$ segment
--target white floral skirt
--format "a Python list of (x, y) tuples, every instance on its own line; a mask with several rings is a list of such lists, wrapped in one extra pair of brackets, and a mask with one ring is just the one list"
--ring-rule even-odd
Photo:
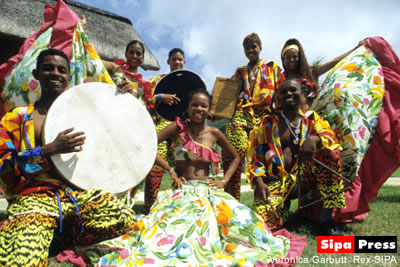
[(282, 236), (273, 236), (267, 228), (261, 218), (248, 207), (236, 201), (233, 197), (222, 190), (212, 188), (202, 181), (188, 181), (182, 190), (170, 189), (160, 193), (148, 216), (139, 219), (131, 233), (113, 240), (106, 241), (94, 247), (85, 249), (85, 253), (92, 261), (96, 261), (98, 266), (114, 265), (121, 266), (140, 266), (148, 264), (159, 266), (181, 266), (203, 264), (210, 266), (252, 266), (256, 264), (268, 263), (276, 259), (285, 257), (290, 248), (290, 241)]

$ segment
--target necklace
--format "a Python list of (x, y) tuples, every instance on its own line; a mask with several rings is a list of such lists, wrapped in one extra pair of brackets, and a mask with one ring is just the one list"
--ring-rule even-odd
[(253, 81), (255, 80), (257, 75), (254, 74), (257, 73), (259, 68), (259, 66), (257, 66), (256, 70), (254, 72), (251, 70), (249, 65), (247, 66), (250, 80)]
[[(290, 132), (295, 139), (294, 138), (293, 142), (295, 145), (299, 144), (300, 141), (299, 136), (301, 132), (300, 128), (301, 124), (301, 120), (299, 116), (297, 123), (297, 126), (293, 125), (289, 120), (284, 114), (282, 111), (280, 113), (282, 117), (283, 117), (286, 124), (287, 125)], [(294, 132), (293, 130), (294, 128)]]

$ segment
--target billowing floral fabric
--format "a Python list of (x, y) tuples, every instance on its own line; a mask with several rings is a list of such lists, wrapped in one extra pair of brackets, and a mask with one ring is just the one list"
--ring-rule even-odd
[(93, 261), (98, 261), (97, 266), (138, 266), (150, 264), (157, 266), (198, 266), (199, 264), (207, 266), (252, 266), (258, 263), (269, 262), (286, 256), (291, 245), (289, 240), (282, 236), (273, 236), (262, 222), (264, 221), (248, 207), (237, 202), (233, 197), (221, 190), (212, 188), (202, 181), (189, 181), (184, 186), (183, 190), (171, 189), (161, 192), (158, 199), (152, 207), (150, 214), (137, 222), (131, 234), (99, 244), (96, 248), (86, 249), (85, 253)]
[(100, 82), (113, 83), (100, 58), (94, 48), (89, 42), (87, 36), (82, 27), (78, 22), (78, 17), (68, 6), (60, 0), (55, 7), (51, 6), (45, 6), (45, 22), (39, 30), (26, 40), (19, 53), (6, 63), (0, 67), (0, 76), (1, 96), (4, 102), (1, 115), (13, 108), (33, 103), (41, 97), (41, 91), (40, 84), (34, 78), (31, 71), (36, 68), (36, 64), (37, 58), (41, 51), (50, 48), (54, 48), (62, 50), (70, 59), (70, 64), (72, 80), (69, 84), (70, 87), (87, 82), (91, 82), (95, 81)]
[(356, 179), (352, 184), (351, 190), (346, 192), (346, 209), (340, 209), (335, 211), (335, 219), (346, 222), (363, 219), (367, 216), (370, 209), (368, 203), (376, 197), (379, 189), (400, 165), (400, 148), (399, 144), (400, 130), (400, 99), (400, 61), (392, 47), (383, 37), (371, 37), (366, 40), (366, 45), (376, 56), (379, 61), (383, 74), (385, 87), (383, 104), (379, 114), (378, 124), (375, 129), (373, 138), (366, 154), (363, 159)]
[(89, 41), (87, 36), (85, 32), (82, 28), (80, 24), (77, 24), (77, 27), (75, 28), (73, 42), (73, 48), (71, 56), (71, 73), (72, 79), (69, 85), (71, 87), (84, 83), (89, 82), (102, 82), (112, 84), (114, 84), (101, 59), (93, 46)]
[(313, 108), (322, 116), (329, 121), (332, 128), (335, 132), (343, 148), (342, 154), (343, 160), (343, 170), (344, 176), (354, 180), (357, 175), (358, 170), (362, 160), (370, 144), (381, 108), (385, 89), (382, 68), (375, 55), (366, 46), (361, 46), (354, 51), (348, 56), (342, 60), (331, 70), (323, 84), (319, 94), (313, 103)]

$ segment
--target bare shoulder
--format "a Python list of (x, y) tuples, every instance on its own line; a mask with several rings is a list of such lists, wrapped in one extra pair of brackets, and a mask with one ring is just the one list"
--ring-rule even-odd
[(219, 138), (222, 136), (224, 136), (224, 135), (217, 127), (211, 126), (207, 126), (207, 131), (208, 131), (216, 137)]

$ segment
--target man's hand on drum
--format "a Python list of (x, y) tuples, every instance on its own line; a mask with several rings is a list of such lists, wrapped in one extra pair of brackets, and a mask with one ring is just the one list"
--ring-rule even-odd
[(176, 172), (174, 171), (173, 170), (170, 174), (170, 176), (173, 181), (173, 186), (178, 189), (182, 189), (183, 188), (183, 184), (186, 183), (186, 179), (183, 176), (179, 177), (178, 176)]
[(175, 95), (177, 94), (163, 94), (161, 101), (161, 102), (170, 106), (178, 104), (180, 101), (180, 99)]
[(74, 152), (79, 152), (83, 150), (83, 146), (85, 142), (86, 136), (84, 136), (84, 132), (79, 132), (71, 133), (75, 128), (69, 128), (59, 133), (53, 142), (47, 144), (42, 147), (42, 152), (44, 156), (51, 156), (57, 154), (69, 153)]

